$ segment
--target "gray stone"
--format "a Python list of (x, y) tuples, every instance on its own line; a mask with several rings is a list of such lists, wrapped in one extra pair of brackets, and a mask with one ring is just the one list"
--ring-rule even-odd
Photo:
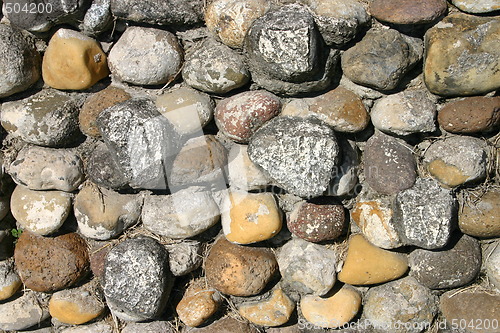
[(487, 13), (496, 11), (500, 9), (500, 3), (496, 0), (451, 0), (451, 3), (461, 10), (465, 12), (476, 14), (477, 13)]
[(93, 182), (98, 185), (109, 189), (113, 189), (117, 190), (126, 187), (128, 184), (128, 180), (122, 172), (118, 163), (113, 159), (111, 150), (103, 143), (100, 141), (92, 151), (85, 165), (86, 173), (87, 177)]
[(370, 114), (374, 127), (386, 133), (398, 135), (409, 135), (415, 133), (428, 132), (432, 132), (436, 129), (435, 120), (437, 110), (435, 101), (431, 100), (425, 90), (408, 90), (396, 94), (385, 97), (375, 102)]
[(114, 316), (126, 321), (141, 321), (151, 319), (161, 314), (167, 302), (173, 282), (173, 279), (168, 267), (168, 253), (162, 245), (147, 236), (142, 238), (129, 239), (115, 246), (107, 255), (105, 264), (104, 281), (104, 292), (107, 304)]
[(180, 143), (180, 138), (170, 122), (160, 114), (152, 101), (141, 98), (134, 98), (104, 110), (97, 119), (97, 124), (102, 134), (103, 139), (110, 151), (112, 157), (120, 167), (132, 188), (155, 189), (167, 189), (168, 182), (167, 177), (171, 163)]
[(14, 258), (10, 258), (6, 260), (0, 260), (0, 303), (8, 299), (14, 295), (22, 285), (22, 282), (15, 268), (14, 262)]
[(111, 14), (110, 7), (111, 0), (93, 0), (90, 8), (86, 11), (81, 27), (82, 32), (91, 35), (97, 35), (105, 31), (110, 28), (113, 21), (113, 18)]
[(383, 285), (370, 288), (364, 298), (364, 303), (362, 319), (369, 321), (374, 328), (373, 332), (410, 333), (420, 333), (425, 325), (430, 326), (438, 310), (437, 303), (437, 297), (433, 295), (429, 289), (421, 285), (412, 277), (407, 277)]
[(193, 271), (199, 267), (202, 263), (203, 259), (202, 252), (202, 243), (196, 241), (188, 240), (184, 240), (183, 242), (166, 245), (167, 250), (169, 254), (169, 261), (170, 269), (174, 276), (180, 276), (185, 275)]
[(113, 76), (121, 81), (139, 85), (158, 85), (173, 81), (179, 72), (182, 66), (183, 56), (183, 52), (175, 35), (167, 31), (152, 28), (136, 27), (129, 27), (114, 45), (109, 54), (108, 62), (110, 70)]
[(484, 264), (487, 277), (489, 282), (500, 292), (500, 243), (496, 242), (494, 248), (488, 255)]
[(36, 325), (48, 318), (50, 316), (48, 308), (48, 304), (49, 298), (46, 294), (38, 293), (31, 291), (27, 291), (21, 296), (8, 302), (0, 304), (0, 329), (8, 331), (21, 330), (27, 329)]
[(423, 285), (432, 289), (455, 288), (465, 285), (475, 279), (481, 267), (481, 249), (479, 243), (476, 239), (466, 235), (461, 235), (459, 239), (452, 240), (448, 246), (441, 250), (432, 251), (420, 249), (414, 250), (409, 257), (409, 262), (411, 270), (409, 275), (414, 277)]
[(187, 84), (192, 87), (209, 93), (222, 94), (243, 86), (250, 80), (250, 75), (244, 63), (244, 57), (223, 44), (218, 42), (211, 38), (207, 38), (202, 45), (193, 50), (188, 50), (186, 54), (186, 58), (182, 73), (182, 77)]
[(422, 41), (416, 38), (406, 36), (393, 29), (386, 30), (370, 30), (362, 40), (344, 52), (341, 59), (343, 72), (353, 82), (379, 90), (385, 91), (395, 89), (405, 74), (422, 58), (423, 52)]
[(283, 288), (302, 294), (306, 294), (325, 295), (333, 286), (336, 280), (337, 254), (333, 251), (328, 249), (321, 245), (312, 243), (299, 238), (293, 238), (283, 246), (277, 256), (277, 260), (282, 278), (282, 282)]
[(210, 192), (198, 187), (190, 187), (168, 195), (146, 195), (142, 212), (142, 220), (145, 228), (156, 234), (176, 239), (182, 239), (194, 236), (206, 230), (216, 224), (220, 218), (220, 211)]
[(122, 329), (121, 333), (139, 333), (137, 332), (146, 333), (171, 333), (175, 332), (175, 331), (171, 323), (167, 321), (149, 321), (151, 322), (139, 323), (129, 323)]
[(357, 176), (360, 160), (360, 154), (355, 142), (347, 140), (339, 140), (342, 156), (341, 163), (335, 168), (334, 177), (332, 178), (327, 190), (327, 195), (334, 196), (345, 196), (352, 192), (358, 182), (358, 176)]
[(274, 118), (266, 123), (252, 136), (248, 148), (248, 154), (251, 161), (263, 169), (266, 175), (275, 181), (279, 186), (293, 194), (303, 197), (312, 197), (319, 196), (326, 190), (331, 179), (339, 158), (339, 147), (333, 130), (321, 121), (314, 119), (304, 119), (296, 117), (283, 116)]
[(451, 192), (443, 188), (435, 181), (431, 179), (424, 179), (418, 178), (413, 187), (402, 191), (397, 194), (396, 198), (394, 211), (397, 231), (404, 244), (417, 246), (427, 249), (438, 249), (444, 247), (448, 242), (453, 226), (452, 222), (456, 212), (456, 202)]
[(63, 328), (60, 333), (113, 333), (114, 331), (114, 326), (110, 323), (102, 321), (98, 322), (87, 325), (82, 325), (71, 327)]
[(41, 58), (35, 47), (28, 42), (19, 30), (6, 24), (0, 24), (0, 99), (25, 90), (33, 84), (40, 78), (41, 72)]
[(378, 193), (391, 195), (397, 193), (412, 186), (417, 176), (416, 171), (416, 162), (412, 152), (412, 147), (401, 140), (377, 131), (367, 142), (365, 148), (363, 157), (364, 159), (364, 174), (368, 185)]

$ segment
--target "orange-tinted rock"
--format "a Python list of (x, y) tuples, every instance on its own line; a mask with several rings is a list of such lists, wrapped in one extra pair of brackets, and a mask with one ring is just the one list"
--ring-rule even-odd
[(460, 211), (459, 209), (458, 220), (459, 228), (464, 233), (476, 237), (500, 237), (500, 191), (492, 189), (484, 193), (479, 199), (474, 198), (469, 202), (463, 202)]
[(370, 5), (370, 14), (379, 20), (391, 23), (400, 24), (416, 24), (433, 22), (445, 13), (447, 9), (447, 2), (444, 0), (422, 0), (418, 1), (408, 0), (374, 0)]
[(270, 326), (270, 327), (282, 325), (288, 322), (295, 308), (295, 304), (279, 287), (270, 293), (268, 298), (260, 301), (242, 303), (238, 309), (240, 315), (256, 325), (266, 326)]
[(181, 321), (188, 326), (193, 327), (201, 325), (207, 321), (218, 309), (221, 299), (219, 293), (211, 288), (204, 286), (204, 280), (198, 280), (193, 285), (189, 286), (181, 300), (176, 307), (176, 311)]

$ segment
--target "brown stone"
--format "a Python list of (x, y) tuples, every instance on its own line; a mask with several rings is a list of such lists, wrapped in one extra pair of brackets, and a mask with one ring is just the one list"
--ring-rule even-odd
[(258, 333), (259, 331), (254, 327), (247, 322), (241, 321), (228, 316), (216, 321), (208, 326), (201, 328), (190, 328), (185, 331), (187, 332), (212, 333)]
[(183, 297), (176, 307), (176, 311), (181, 321), (188, 326), (193, 327), (199, 326), (206, 322), (211, 316), (215, 314), (218, 309), (221, 299), (218, 292), (205, 286), (204, 280), (198, 280), (187, 289)]
[(500, 237), (500, 189), (486, 191), (478, 200), (473, 199), (471, 202), (463, 202), (459, 211), (459, 226), (461, 231), (466, 234), (477, 237)]
[(224, 237), (220, 237), (215, 242), (210, 251), (205, 263), (206, 277), (210, 285), (223, 293), (238, 296), (248, 296), (255, 295), (262, 291), (267, 284), (273, 277), (278, 268), (278, 265), (274, 254), (270, 249), (259, 247), (242, 246), (230, 242)]
[(370, 5), (370, 14), (379, 20), (396, 24), (414, 24), (429, 23), (435, 21), (445, 13), (447, 9), (447, 2), (444, 0), (422, 0), (418, 1), (410, 0), (374, 0)]
[(53, 238), (38, 236), (26, 230), (19, 238), (16, 246), (14, 256), (20, 277), (26, 287), (35, 291), (46, 292), (51, 292), (63, 289), (72, 286), (87, 274), (89, 266), (89, 259), (86, 242), (82, 237), (75, 233), (64, 234)]
[(448, 132), (457, 133), (468, 133), (489, 132), (500, 126), (500, 97), (482, 97), (469, 97), (462, 100), (447, 104), (442, 108), (438, 114), (438, 121), (441, 127)]
[(99, 245), (91, 251), (90, 256), (90, 268), (93, 274), (97, 278), (102, 278), (104, 274), (106, 257), (112, 248), (113, 247), (111, 243)]

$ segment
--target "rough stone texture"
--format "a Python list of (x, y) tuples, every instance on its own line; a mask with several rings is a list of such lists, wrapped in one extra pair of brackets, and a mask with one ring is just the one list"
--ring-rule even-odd
[(384, 91), (395, 89), (403, 77), (422, 57), (423, 53), (423, 49), (421, 40), (403, 35), (397, 31), (392, 29), (375, 31), (371, 30), (364, 36), (362, 40), (343, 53), (341, 59), (343, 72), (353, 82), (361, 85)]
[(482, 97), (470, 97), (454, 102), (446, 104), (438, 113), (438, 122), (442, 128), (449, 132), (455, 133), (466, 134), (482, 132), (491, 132), (500, 126), (500, 97)]
[(215, 242), (211, 249), (205, 262), (206, 277), (209, 285), (221, 292), (226, 294), (238, 296), (248, 296), (255, 295), (261, 292), (272, 278), (278, 269), (278, 264), (273, 252), (269, 249), (265, 248), (251, 247), (246, 247), (229, 242), (225, 237), (220, 237)]
[(90, 154), (85, 166), (85, 172), (88, 178), (94, 183), (100, 186), (110, 189), (122, 189), (128, 185), (128, 181), (117, 162), (113, 159), (111, 150), (103, 142), (99, 142)]
[(191, 237), (201, 233), (214, 225), (219, 221), (220, 215), (219, 209), (210, 192), (197, 187), (190, 187), (168, 195), (146, 195), (142, 212), (142, 221), (145, 228), (159, 235), (165, 236), (176, 239), (181, 239)]
[(500, 292), (500, 247), (497, 242), (496, 248), (489, 253), (484, 264), (485, 269), (489, 282)]
[(130, 94), (119, 88), (111, 86), (108, 87), (88, 97), (82, 107), (79, 114), (79, 125), (81, 130), (85, 135), (97, 138), (102, 136), (96, 123), (97, 118), (104, 109), (125, 101), (131, 98)]
[(187, 332), (207, 333), (232, 333), (236, 332), (245, 333), (257, 333), (259, 332), (254, 326), (247, 322), (235, 319), (235, 318), (227, 316), (227, 317), (222, 318), (207, 326), (202, 328), (191, 328), (185, 331)]
[(47, 305), (48, 298), (31, 291), (28, 291), (20, 297), (7, 303), (0, 304), (0, 329), (8, 331), (24, 330), (34, 326), (44, 320), (50, 317)]
[(25, 90), (28, 88), (40, 78), (41, 70), (40, 56), (33, 46), (25, 39), (20, 30), (6, 24), (0, 24), (0, 99)]
[(360, 153), (355, 142), (353, 141), (340, 139), (339, 141), (342, 154), (342, 158), (339, 166), (336, 167), (334, 171), (334, 175), (330, 183), (326, 194), (330, 196), (345, 196), (353, 193), (355, 188), (358, 183), (358, 170), (360, 162)]
[[(364, 299), (363, 318), (370, 321), (376, 332), (387, 332), (387, 326), (391, 327), (391, 332), (400, 333), (420, 333), (422, 326), (431, 323), (438, 310), (437, 307), (437, 297), (432, 294), (429, 289), (421, 285), (412, 277), (407, 277), (402, 279), (379, 286), (371, 288), (367, 293)], [(395, 323), (400, 323), (399, 328)]]
[(112, 24), (113, 20), (110, 9), (111, 0), (93, 0), (91, 6), (86, 12), (83, 21), (80, 26), (81, 31), (88, 35), (98, 35), (106, 31)]
[(186, 53), (186, 60), (182, 72), (182, 77), (187, 84), (192, 87), (209, 93), (220, 94), (224, 94), (230, 91), (243, 86), (250, 80), (250, 74), (245, 66), (243, 56), (230, 49), (229, 47), (210, 38), (207, 38), (200, 47), (193, 51)]
[(393, 195), (412, 186), (417, 176), (416, 171), (416, 164), (414, 156), (412, 154), (412, 147), (407, 144), (402, 140), (377, 132), (367, 140), (363, 156), (364, 160), (364, 174), (368, 185), (376, 191), (382, 194)]
[(158, 85), (173, 81), (181, 69), (183, 60), (183, 51), (175, 35), (167, 31), (152, 28), (136, 27), (128, 27), (127, 29), (113, 47), (109, 54), (109, 65), (112, 75), (116, 78), (121, 81), (139, 85)]
[(479, 17), (456, 13), (448, 16), (426, 32), (424, 39), (425, 48), (424, 73), (424, 80), (429, 91), (435, 94), (446, 96), (462, 96), (483, 94), (500, 88), (500, 63), (498, 59), (500, 55), (500, 47), (497, 42), (500, 35), (500, 20), (486, 17)]
[(117, 236), (137, 222), (141, 214), (143, 199), (143, 195), (132, 195), (122, 194), (103, 188), (88, 184), (83, 187), (75, 197), (74, 210), (80, 233), (86, 237), (93, 239), (106, 240)]
[(458, 216), (458, 221), (459, 227), (462, 232), (475, 237), (500, 237), (500, 224), (498, 218), (500, 215), (500, 190), (496, 189), (491, 189), (482, 194), (481, 197), (467, 202), (462, 201)]
[(444, 249), (437, 251), (432, 251), (420, 249), (414, 250), (409, 257), (410, 269), (411, 267), (410, 276), (414, 277), (423, 285), (429, 288), (433, 289), (454, 288), (462, 286), (474, 280), (478, 274), (481, 267), (481, 250), (479, 242), (475, 239), (463, 234), (460, 238), (453, 241)]
[(111, 243), (109, 242), (103, 242), (105, 243), (100, 243), (94, 248), (92, 250), (90, 254), (90, 267), (94, 277), (101, 281), (104, 275), (106, 257), (109, 252), (112, 248)]
[(323, 203), (313, 203), (304, 201), (296, 206), (289, 216), (287, 223), (288, 229), (295, 235), (309, 242), (319, 242), (328, 240), (332, 240), (340, 236), (344, 230), (345, 224), (345, 210), (342, 205)]
[(452, 136), (435, 142), (429, 146), (424, 155), (424, 165), (432, 176), (441, 183), (447, 186), (452, 187), (461, 185), (465, 183), (471, 183), (479, 181), (485, 178), (486, 174), (488, 149), (485, 141), (478, 138), (463, 136)]
[(15, 159), (11, 164), (9, 168), (9, 173), (16, 183), (23, 185), (33, 190), (59, 190), (69, 192), (76, 190), (84, 178), (82, 161), (75, 151), (64, 149), (57, 149), (33, 146), (27, 146), (20, 151)]
[(165, 246), (169, 254), (169, 264), (171, 272), (175, 276), (182, 276), (187, 274), (195, 270), (201, 266), (203, 260), (202, 249), (203, 251), (202, 243), (197, 241), (185, 240), (183, 242), (170, 244)]
[(139, 332), (144, 333), (172, 333), (176, 331), (172, 327), (170, 322), (166, 321), (148, 321), (150, 322), (138, 323), (130, 322), (126, 324), (126, 326), (122, 329), (121, 333), (135, 333)]
[(266, 13), (269, 9), (271, 4), (269, 0), (252, 0), (248, 1), (236, 0), (217, 0), (210, 3), (205, 10), (205, 22), (207, 27), (212, 34), (217, 37), (226, 45), (233, 48), (242, 48), (245, 36), (250, 27), (255, 20)]
[(447, 4), (445, 0), (427, 0), (415, 2), (411, 0), (375, 0), (370, 3), (370, 14), (379, 20), (396, 24), (420, 24), (431, 23), (435, 21), (445, 14), (447, 9)]
[(15, 268), (13, 258), (8, 258), (10, 259), (0, 261), (0, 302), (8, 299), (16, 293), (22, 285), (21, 280)]
[(280, 288), (276, 288), (269, 293), (266, 298), (262, 300), (245, 302), (238, 306), (238, 313), (244, 318), (254, 324), (269, 327), (279, 326), (288, 322), (295, 308), (295, 304)]
[(168, 183), (167, 176), (171, 163), (180, 143), (179, 136), (169, 121), (160, 114), (152, 101), (144, 98), (131, 99), (104, 110), (97, 118), (97, 124), (105, 142), (110, 151), (112, 157), (119, 166), (132, 188), (161, 189), (167, 188)]
[(146, 237), (125, 240), (114, 247), (107, 255), (105, 264), (104, 281), (104, 292), (107, 304), (114, 316), (126, 321), (141, 321), (153, 318), (161, 314), (167, 302), (173, 282), (173, 278), (168, 267), (168, 253), (163, 246), (151, 238)]
[(83, 90), (89, 88), (102, 79), (108, 76), (109, 72), (106, 55), (97, 41), (79, 32), (67, 29), (60, 28), (52, 37), (44, 54), (42, 65), (42, 74), (44, 82), (52, 88), (64, 90)]
[(75, 138), (81, 135), (78, 129), (78, 112), (80, 105), (79, 96), (75, 96), (50, 89), (45, 89), (25, 99), (10, 102), (6, 102), (2, 104), (0, 119), (2, 127), (9, 133), (29, 143), (42, 146), (57, 147), (67, 145), (73, 142)]
[(405, 256), (396, 252), (392, 252), (378, 248), (367, 241), (363, 236), (358, 234), (353, 236), (349, 239), (347, 254), (341, 270), (338, 276), (339, 281), (346, 283), (358, 285), (366, 285), (382, 283), (396, 279), (405, 274), (408, 269), (408, 262)]
[(22, 229), (29, 230), (39, 235), (47, 235), (57, 231), (63, 224), (68, 217), (71, 210), (72, 195), (68, 193), (60, 191), (37, 191), (31, 190), (19, 184), (12, 193), (11, 202), (11, 212), (15, 219)]
[(424, 132), (432, 132), (436, 129), (435, 120), (437, 109), (434, 101), (429, 98), (428, 93), (424, 90), (410, 90), (387, 96), (377, 101), (372, 108), (370, 115), (374, 127), (384, 132), (401, 136)]
[(77, 326), (64, 328), (64, 329), (60, 331), (63, 333), (113, 333), (114, 327), (115, 326), (111, 323), (101, 321), (92, 324), (86, 325)]
[(333, 286), (336, 280), (336, 276), (337, 256), (335, 252), (326, 248), (321, 245), (311, 243), (299, 238), (293, 238), (282, 247), (277, 257), (279, 267), (282, 279), (283, 288), (298, 292), (304, 294), (325, 295)]
[(206, 287), (203, 280), (197, 280), (188, 287), (182, 298), (176, 307), (176, 311), (181, 321), (188, 326), (193, 327), (199, 326), (206, 322), (211, 317), (215, 314), (219, 307), (221, 300), (220, 294), (216, 290)]
[(456, 214), (456, 202), (451, 192), (443, 188), (435, 181), (431, 179), (424, 179), (418, 178), (414, 186), (397, 194), (394, 209), (395, 225), (402, 242), (407, 245), (412, 245), (428, 249), (438, 249), (444, 247), (449, 240), (451, 231), (453, 227), (452, 222), (453, 218)]
[(253, 163), (248, 156), (247, 145), (234, 144), (228, 154), (227, 175), (229, 179), (230, 188), (247, 191), (262, 189), (270, 185), (271, 181), (258, 166)]
[(52, 238), (48, 238), (36, 235), (28, 231), (24, 231), (19, 238), (16, 246), (14, 256), (20, 277), (26, 287), (36, 291), (47, 292), (51, 292), (67, 288), (73, 285), (87, 274), (89, 267), (89, 257), (86, 242), (82, 237), (75, 233), (66, 234)]
[(475, 14), (476, 13), (486, 13), (493, 12), (500, 9), (500, 5), (498, 1), (492, 0), (451, 0), (451, 3), (457, 7), (461, 10), (466, 12)]
[(333, 172), (339, 158), (339, 147), (333, 131), (324, 123), (315, 119), (303, 119), (296, 117), (283, 116), (272, 119), (261, 127), (251, 138), (248, 149), (250, 160), (262, 168), (266, 174), (281, 187), (293, 194), (303, 197), (312, 197), (321, 195), (327, 188)]

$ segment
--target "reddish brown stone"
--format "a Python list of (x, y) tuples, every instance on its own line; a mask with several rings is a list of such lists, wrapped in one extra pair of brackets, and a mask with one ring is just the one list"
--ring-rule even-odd
[(201, 328), (186, 328), (185, 332), (213, 333), (258, 333), (259, 331), (249, 323), (243, 321), (237, 320), (231, 317), (225, 317), (205, 327)]
[(381, 21), (397, 24), (419, 24), (433, 22), (444, 14), (447, 9), (447, 4), (446, 0), (421, 0), (417, 1), (413, 0), (374, 0), (370, 5), (370, 12), (372, 16)]
[(500, 97), (469, 97), (462, 100), (445, 105), (438, 115), (438, 121), (441, 127), (448, 132), (457, 133), (469, 133), (488, 132), (493, 130), (500, 125)]
[(104, 274), (104, 267), (106, 259), (107, 254), (109, 253), (113, 246), (109, 243), (108, 244), (100, 247), (92, 251), (90, 255), (90, 268), (95, 277), (100, 278), (102, 278)]
[(44, 292), (52, 292), (70, 287), (87, 274), (89, 266), (89, 259), (86, 242), (82, 237), (75, 233), (71, 233), (55, 237), (55, 238), (39, 236), (28, 231), (24, 231), (17, 241), (14, 256), (19, 275), (26, 287), (35, 291)]

